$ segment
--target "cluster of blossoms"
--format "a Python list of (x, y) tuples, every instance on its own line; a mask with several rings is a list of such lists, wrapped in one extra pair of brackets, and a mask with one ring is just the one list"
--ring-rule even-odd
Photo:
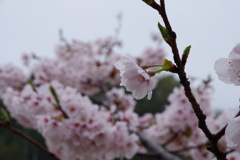
[[(131, 158), (137, 151), (138, 147), (136, 143), (138, 139), (136, 135), (129, 133), (127, 123), (120, 121), (115, 121), (111, 113), (112, 112), (107, 112), (100, 108), (100, 106), (93, 104), (87, 96), (82, 96), (76, 89), (69, 87), (65, 87), (61, 84), (57, 82), (50, 82), (33, 89), (30, 85), (26, 85), (20, 92), (9, 88), (3, 96), (4, 102), (13, 117), (17, 119), (20, 124), (28, 128), (36, 129), (42, 134), (46, 141), (48, 147), (50, 151), (62, 159), (71, 159), (110, 160), (116, 157), (124, 157)], [(59, 102), (56, 102), (49, 88), (52, 87), (58, 95)]]
[(16, 67), (12, 65), (8, 65), (4, 66), (0, 66), (0, 98), (5, 91), (8, 86), (10, 86), (16, 89), (20, 89), (25, 83), (27, 80), (27, 76), (24, 75), (23, 71), (19, 68)]
[[(113, 42), (111, 38), (90, 43), (86, 43), (75, 40), (71, 43), (57, 46), (55, 59), (39, 58), (32, 59), (28, 54), (24, 56), (24, 63), (31, 69), (31, 76), (26, 76), (18, 67), (8, 66), (0, 68), (0, 96), (12, 118), (16, 119), (22, 126), (36, 130), (45, 138), (48, 150), (60, 159), (65, 160), (112, 160), (116, 158), (131, 158), (138, 153), (147, 154), (150, 149), (141, 142), (140, 132), (156, 144), (165, 148), (167, 152), (180, 154), (184, 156), (189, 156), (196, 160), (211, 160), (215, 157), (206, 150), (208, 140), (198, 126), (198, 120), (188, 100), (185, 95), (183, 87), (175, 88), (168, 98), (169, 103), (162, 113), (139, 115), (134, 112), (136, 103), (134, 99), (143, 99), (146, 95), (150, 99), (158, 78), (155, 75), (163, 71), (174, 71), (174, 66), (170, 61), (164, 60), (165, 52), (160, 46), (155, 49), (150, 48), (143, 52), (143, 58), (132, 58), (125, 56), (121, 57), (113, 51), (114, 47), (121, 47), (121, 42)], [(207, 123), (212, 132), (216, 132), (230, 121), (229, 126), (226, 131), (226, 136), (222, 138), (219, 144), (224, 151), (236, 150), (227, 155), (232, 160), (239, 158), (239, 144), (237, 127), (239, 123), (239, 117), (231, 120), (238, 111), (227, 111), (216, 115), (212, 109), (210, 101), (213, 89), (208, 83), (197, 87), (193, 86), (193, 92), (203, 111), (208, 116)], [(221, 79), (226, 82), (238, 83), (237, 56), (240, 52), (238, 45), (231, 53), (231, 59), (218, 61), (215, 67)], [(223, 61), (228, 61), (223, 73), (219, 67)], [(120, 81), (132, 95), (127, 94), (123, 88), (119, 88)]]
[[(74, 39), (71, 44), (64, 44), (56, 47), (56, 52), (57, 58), (53, 59), (39, 57), (27, 55), (23, 55), (24, 64), (31, 69), (31, 76), (24, 75), (20, 68), (9, 66), (1, 68), (0, 73), (1, 97), (4, 104), (10, 113), (11, 117), (17, 120), (22, 126), (36, 130), (44, 137), (49, 151), (53, 153), (59, 158), (65, 160), (69, 159), (76, 160), (82, 159), (93, 160), (111, 160), (117, 158), (124, 157), (130, 159), (138, 152), (140, 142), (138, 136), (132, 131), (136, 130), (139, 125), (139, 117), (134, 111), (136, 102), (131, 95), (127, 95), (123, 89), (119, 87), (120, 79), (118, 70), (114, 67), (114, 63), (120, 59), (120, 55), (113, 52), (113, 47), (121, 47), (121, 42), (114, 42), (110, 39), (105, 39), (90, 43), (85, 43)], [(165, 55), (164, 51), (157, 48), (155, 53), (159, 55), (158, 59), (153, 55), (154, 59), (161, 62)], [(151, 57), (144, 59), (137, 59), (146, 65)]]
[[(168, 151), (181, 154), (187, 156), (194, 157), (194, 160), (211, 160), (215, 156), (206, 150), (208, 140), (202, 131), (198, 127), (198, 121), (192, 108), (190, 104), (185, 95), (183, 87), (175, 88), (172, 94), (168, 98), (170, 104), (166, 108), (164, 112), (156, 114), (154, 119), (149, 119), (150, 126), (144, 127), (144, 132), (148, 137), (152, 139), (160, 145), (162, 145), (168, 149)], [(228, 123), (226, 121), (233, 117), (229, 116), (227, 120), (226, 116), (226, 112), (222, 113), (216, 117), (216, 116), (210, 105), (211, 97), (213, 90), (212, 86), (206, 86), (201, 89), (193, 87), (193, 91), (195, 96), (203, 111), (208, 117), (207, 121), (208, 127), (214, 132), (216, 132)], [(224, 139), (221, 144), (223, 150), (227, 150)]]
[(109, 51), (105, 51), (110, 42), (106, 41), (107, 44), (103, 45), (100, 40), (93, 44), (91, 43), (85, 43), (75, 40), (73, 40), (71, 44), (67, 45), (61, 45), (56, 48), (57, 59), (52, 60), (48, 59), (41, 59), (38, 63), (33, 66), (33, 71), (35, 78), (35, 83), (39, 85), (49, 82), (53, 80), (57, 80), (63, 84), (69, 86), (76, 88), (83, 94), (92, 95), (99, 93), (101, 90), (102, 83), (108, 83), (112, 85), (118, 85), (119, 81), (118, 75), (116, 70), (113, 66), (114, 62), (119, 59), (119, 55), (113, 54)]

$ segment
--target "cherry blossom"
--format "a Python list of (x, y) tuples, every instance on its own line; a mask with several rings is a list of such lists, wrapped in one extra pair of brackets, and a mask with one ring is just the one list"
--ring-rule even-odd
[[(118, 88), (113, 88), (113, 89), (106, 93), (107, 99), (108, 101), (105, 103), (109, 103), (115, 106), (115, 110), (116, 109), (119, 111), (124, 111), (124, 112), (128, 110), (133, 111), (135, 107), (136, 103), (131, 95), (129, 95), (125, 94), (125, 92), (123, 88), (117, 89)], [(113, 106), (112, 107), (113, 109)]]
[(27, 79), (27, 77), (20, 68), (17, 67), (10, 64), (9, 65), (1, 66), (0, 67), (0, 98), (5, 91), (7, 87), (12, 87), (16, 89), (21, 89), (22, 86), (26, 83)]
[[(175, 151), (192, 146), (200, 146), (206, 143), (207, 139), (203, 133), (197, 126), (198, 121), (190, 104), (186, 96), (185, 96), (183, 87), (175, 88), (173, 92), (170, 94), (168, 99), (170, 103), (166, 108), (164, 112), (155, 114), (155, 123), (151, 120), (153, 124), (146, 128), (145, 127), (144, 133), (151, 139), (159, 144), (165, 144), (166, 148), (171, 151)], [(214, 117), (212, 114), (212, 110), (209, 102), (211, 97), (212, 92), (209, 90), (212, 90), (211, 87), (205, 87), (199, 93), (199, 90), (196, 86), (193, 91), (201, 107), (205, 114), (209, 116), (210, 119)], [(206, 151), (206, 147), (202, 146), (202, 147), (192, 150), (185, 152), (183, 152), (180, 154), (189, 155), (197, 160), (203, 159), (207, 159), (211, 160), (214, 155)]]
[(217, 74), (219, 79), (224, 82), (227, 83), (233, 83), (234, 85), (239, 86), (240, 84), (240, 44), (237, 44), (230, 53), (228, 58), (222, 58), (216, 61), (215, 64), (214, 68)]
[(166, 54), (163, 48), (159, 47), (161, 48), (152, 49), (154, 48), (148, 48), (140, 55), (142, 56), (138, 58), (141, 60), (140, 64), (142, 65), (140, 66), (156, 65), (161, 63), (164, 59), (166, 56)]
[(127, 91), (131, 91), (136, 99), (141, 99), (148, 95), (147, 98), (150, 99), (151, 99), (152, 94), (152, 90), (153, 90), (156, 84), (156, 80), (147, 72), (136, 64), (136, 62), (132, 58), (125, 56), (123, 56), (119, 61), (115, 63), (115, 67), (120, 70), (121, 81), (120, 85), (123, 86), (125, 86)]
[(236, 149), (239, 151), (240, 151), (240, 142), (239, 138), (240, 134), (239, 128), (240, 122), (240, 117), (237, 117), (233, 119), (228, 122), (228, 127), (227, 125), (225, 137), (226, 141), (228, 147)]
[[(231, 153), (227, 154), (227, 157), (225, 157), (229, 160), (240, 160), (240, 153), (235, 151), (233, 152), (229, 152)], [(212, 158), (214, 159), (210, 159), (213, 160), (217, 160), (217, 158)]]
[[(138, 124), (138, 115), (131, 109), (129, 109), (125, 112), (120, 112), (118, 121), (111, 121), (111, 112), (104, 110), (99, 110), (100, 106), (92, 103), (88, 96), (83, 96), (74, 88), (70, 87), (66, 87), (58, 82), (50, 82), (33, 89), (30, 85), (26, 85), (22, 91), (17, 91), (12, 88), (8, 88), (7, 92), (3, 95), (4, 102), (11, 114), (11, 116), (18, 120), (20, 124), (26, 127), (38, 130), (44, 137), (49, 150), (61, 159), (71, 159), (78, 160), (76, 159), (101, 160), (111, 160), (118, 157), (123, 157), (130, 158), (134, 156), (138, 150), (138, 138), (134, 133), (130, 133), (128, 127), (132, 127), (136, 128)], [(49, 89), (50, 85), (54, 88), (58, 96), (59, 101), (57, 103)], [(57, 108), (56, 105), (60, 105)]]

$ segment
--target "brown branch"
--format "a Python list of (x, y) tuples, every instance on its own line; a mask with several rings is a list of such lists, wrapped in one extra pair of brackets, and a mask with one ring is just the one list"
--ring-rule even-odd
[[(225, 132), (227, 125), (225, 125), (219, 132), (215, 134), (216, 139), (219, 140), (225, 133)], [(237, 114), (234, 116), (236, 117), (240, 116), (240, 109)]]
[[(150, 6), (154, 9), (158, 11), (160, 6), (154, 1), (150, 4), (147, 3)], [(143, 0), (144, 1), (144, 0)], [(145, 3), (146, 3), (146, 2)]]
[(221, 130), (214, 135), (214, 136), (216, 140), (220, 140), (223, 135), (224, 137), (225, 133), (225, 132), (227, 125), (225, 125)]
[(197, 103), (196, 99), (193, 94), (190, 87), (190, 82), (189, 82), (187, 77), (183, 66), (180, 58), (178, 49), (176, 41), (176, 36), (172, 34), (173, 32), (167, 16), (166, 13), (164, 0), (161, 0), (161, 8), (159, 11), (162, 17), (168, 31), (171, 36), (170, 41), (170, 43), (174, 57), (174, 60), (178, 68), (178, 73), (180, 81), (180, 82), (183, 86), (185, 90), (185, 94), (192, 106), (195, 113), (198, 118), (199, 122), (199, 128), (201, 128), (204, 132), (208, 139), (212, 139), (212, 135), (206, 124), (205, 119), (206, 121), (206, 116), (202, 111), (199, 104)]
[(49, 152), (46, 148), (39, 144), (38, 142), (27, 135), (18, 130), (17, 130), (13, 128), (8, 124), (2, 123), (0, 121), (0, 127), (6, 128), (6, 129), (15, 134), (21, 137), (37, 147), (38, 148), (49, 155), (54, 159), (56, 160), (60, 160), (60, 159), (56, 157), (53, 153)]
[[(167, 16), (165, 6), (165, 2), (164, 0), (160, 0), (160, 4), (157, 8), (155, 5), (157, 5), (155, 3), (150, 4), (151, 7), (158, 11), (158, 12), (162, 18), (168, 33), (170, 37), (168, 41), (169, 46), (170, 45), (173, 55), (173, 57), (178, 69), (178, 74), (180, 81), (180, 82), (183, 86), (185, 91), (185, 94), (191, 104), (196, 116), (197, 116), (198, 120), (198, 125), (200, 129), (204, 132), (209, 141), (209, 145), (208, 150), (212, 152), (216, 157), (219, 160), (226, 160), (226, 154), (219, 149), (218, 144), (219, 137), (218, 137), (211, 133), (207, 125), (206, 124), (206, 116), (202, 111), (199, 104), (197, 103), (196, 99), (193, 94), (190, 87), (190, 83), (187, 78), (185, 70), (180, 57), (176, 41), (177, 36), (176, 35), (174, 31), (173, 31)], [(154, 8), (152, 5), (154, 4)]]
[(172, 137), (165, 142), (162, 146), (165, 146), (169, 144), (173, 141), (178, 137), (179, 133), (175, 133)]

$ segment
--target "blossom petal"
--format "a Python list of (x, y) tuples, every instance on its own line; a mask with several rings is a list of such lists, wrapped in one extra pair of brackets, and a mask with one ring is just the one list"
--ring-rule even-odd
[(217, 74), (219, 79), (224, 82), (227, 83), (231, 83), (228, 70), (229, 68), (229, 60), (226, 58), (222, 58), (220, 59), (215, 62), (214, 69)]
[(120, 85), (123, 86), (125, 86), (127, 91), (131, 91), (135, 99), (141, 99), (148, 95), (148, 99), (152, 98), (151, 97), (153, 88), (155, 87), (156, 81), (151, 77), (149, 75), (145, 70), (138, 66), (132, 58), (124, 56), (115, 64), (115, 67), (120, 70), (121, 81)]

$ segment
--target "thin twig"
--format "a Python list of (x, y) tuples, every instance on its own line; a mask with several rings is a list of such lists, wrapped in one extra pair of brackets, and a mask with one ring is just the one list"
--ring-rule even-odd
[(172, 137), (165, 142), (162, 146), (165, 146), (171, 143), (172, 142), (178, 137), (179, 133), (175, 133)]
[(67, 50), (69, 51), (73, 50), (72, 49), (70, 44), (64, 36), (63, 31), (62, 29), (59, 29), (59, 40), (65, 44)]
[(60, 106), (60, 102), (58, 96), (58, 95), (53, 86), (51, 84), (49, 88), (49, 89), (53, 97), (56, 102), (56, 104), (54, 104), (52, 103), (54, 107), (56, 107), (62, 114), (64, 118), (68, 119), (69, 117), (65, 111), (63, 110), (61, 104)]
[(0, 122), (0, 126), (7, 129), (8, 130), (13, 133), (21, 137), (37, 147), (38, 148), (49, 155), (54, 159), (57, 160), (61, 160), (55, 156), (55, 155), (50, 152), (44, 147), (38, 143), (38, 142), (27, 135), (16, 129), (12, 128), (9, 124), (1, 123)]

